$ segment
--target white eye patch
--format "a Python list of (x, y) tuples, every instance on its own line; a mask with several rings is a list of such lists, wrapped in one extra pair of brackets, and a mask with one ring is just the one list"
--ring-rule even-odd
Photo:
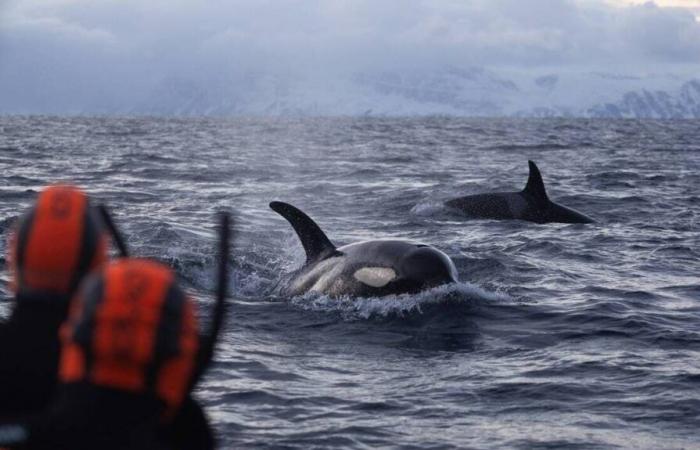
[(377, 287), (375, 288), (383, 287), (396, 278), (396, 274), (393, 269), (384, 267), (365, 267), (355, 271), (354, 278), (363, 283), (372, 287)]

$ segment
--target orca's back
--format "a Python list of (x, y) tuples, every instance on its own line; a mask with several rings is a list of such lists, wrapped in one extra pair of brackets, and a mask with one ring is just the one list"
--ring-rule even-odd
[(509, 219), (514, 218), (511, 212), (507, 195), (518, 195), (514, 193), (490, 193), (488, 194), (479, 194), (466, 196), (450, 200), (445, 203), (448, 207), (458, 210), (471, 217), (493, 219)]

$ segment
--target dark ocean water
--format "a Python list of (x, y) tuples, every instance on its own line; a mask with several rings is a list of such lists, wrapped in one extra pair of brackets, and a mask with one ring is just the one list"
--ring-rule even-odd
[[(213, 214), (223, 208), (236, 212), (232, 313), (213, 368), (198, 392), (214, 422), (224, 448), (700, 448), (700, 121), (478, 120), (439, 118), (403, 119), (153, 119), (0, 117), (0, 166), (3, 171), (0, 208), (1, 253), (9, 223), (47, 182), (70, 179), (111, 205), (135, 254), (156, 256), (174, 266), (204, 308), (210, 305), (215, 265)], [(281, 274), (299, 266), (305, 256), (290, 226), (266, 206), (275, 199), (294, 203), (315, 218), (336, 245), (379, 236), (414, 239), (438, 246), (454, 259), (462, 282), (417, 295), (378, 299), (279, 298), (272, 292)], [(527, 158), (538, 162), (551, 198), (596, 218), (594, 225), (536, 224), (518, 221), (466, 220), (442, 208), (442, 200), (469, 193), (522, 189), (527, 177)], [(2, 286), (1, 314), (9, 310), (8, 291)]]

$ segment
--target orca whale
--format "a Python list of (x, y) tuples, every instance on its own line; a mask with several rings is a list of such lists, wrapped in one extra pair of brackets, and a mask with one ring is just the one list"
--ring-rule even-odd
[(290, 204), (275, 201), (270, 203), (269, 207), (286, 219), (292, 226), (299, 238), (306, 254), (306, 262), (300, 269), (288, 275), (281, 285), (280, 294), (287, 296), (296, 296), (311, 292), (318, 292), (334, 297), (344, 296), (379, 297), (394, 294), (415, 293), (425, 289), (457, 281), (457, 271), (451, 259), (444, 253), (431, 246), (402, 240), (372, 240), (355, 243), (336, 248), (320, 228), (309, 216)]
[(471, 217), (493, 219), (517, 219), (540, 223), (558, 222), (563, 223), (594, 223), (593, 219), (579, 212), (556, 203), (550, 200), (547, 195), (540, 171), (533, 161), (528, 161), (529, 167), (529, 177), (525, 188), (519, 192), (490, 193), (470, 195), (446, 201), (445, 206), (458, 210)]

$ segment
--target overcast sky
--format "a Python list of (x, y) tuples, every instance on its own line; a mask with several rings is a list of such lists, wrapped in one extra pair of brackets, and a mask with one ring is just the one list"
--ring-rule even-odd
[(655, 3), (619, 0), (182, 0), (0, 0), (0, 99), (30, 103), (49, 96), (52, 102), (73, 101), (77, 95), (98, 97), (144, 91), (163, 78), (224, 79), (234, 74), (263, 72), (336, 74), (363, 71), (447, 65), (505, 67), (547, 71), (582, 67), (630, 71), (674, 71), (677, 67), (700, 64), (700, 0), (659, 0)]

